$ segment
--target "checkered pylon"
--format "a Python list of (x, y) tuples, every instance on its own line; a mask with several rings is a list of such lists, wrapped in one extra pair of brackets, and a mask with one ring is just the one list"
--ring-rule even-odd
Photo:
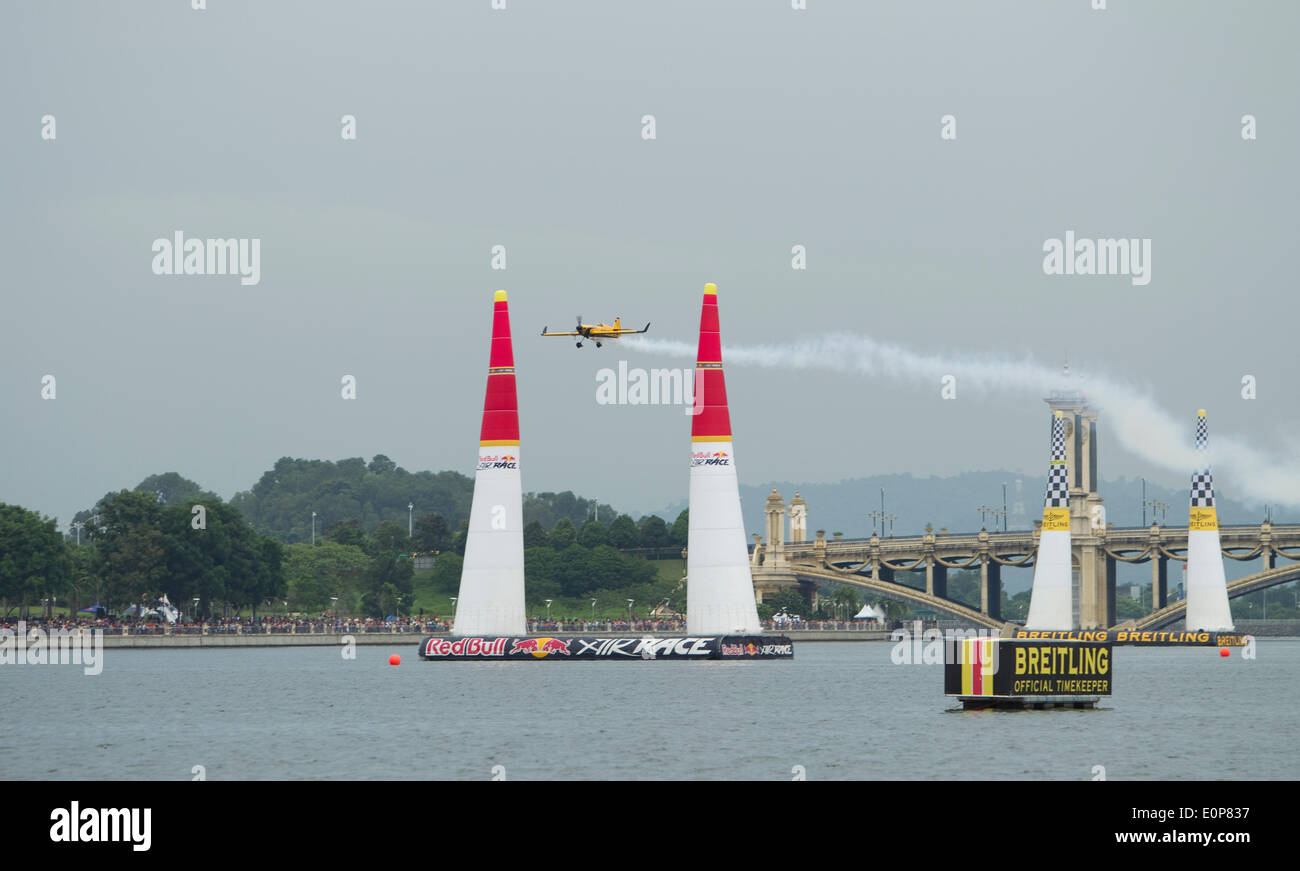
[[(1190, 496), (1192, 508), (1205, 508), (1214, 507), (1214, 493), (1212, 475), (1209, 467), (1206, 463), (1198, 470), (1193, 472)], [(1205, 453), (1208, 448), (1208, 431), (1207, 418), (1201, 414), (1197, 419), (1196, 428), (1196, 450), (1200, 453)]]
[(1065, 422), (1063, 417), (1057, 417), (1053, 419), (1052, 442), (1052, 455), (1046, 492), (1045, 507), (1068, 507), (1068, 470), (1066, 464), (1065, 439)]

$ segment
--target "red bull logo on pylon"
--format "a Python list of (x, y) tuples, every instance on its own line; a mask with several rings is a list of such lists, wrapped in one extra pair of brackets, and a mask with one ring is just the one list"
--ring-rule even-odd
[(516, 639), (508, 655), (512, 655), (520, 653), (528, 653), (539, 659), (545, 658), (553, 654), (568, 656), (570, 654), (568, 641), (550, 637), (541, 637), (537, 638)]

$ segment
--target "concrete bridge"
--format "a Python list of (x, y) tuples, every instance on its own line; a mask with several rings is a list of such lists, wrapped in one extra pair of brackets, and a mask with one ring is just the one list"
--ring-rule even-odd
[[(1040, 520), (1032, 531), (951, 534), (928, 527), (922, 536), (826, 540), (823, 532), (807, 540), (807, 505), (797, 492), (788, 509), (775, 489), (765, 502), (766, 537), (755, 536), (751, 565), (757, 600), (791, 588), (813, 596), (819, 581), (849, 583), (994, 628), (1001, 625), (1001, 566), (1032, 567), (1037, 553)], [(1097, 415), (1080, 397), (1071, 395), (1048, 398), (1049, 407), (1065, 412), (1074, 578), (1075, 626), (1086, 629), (1116, 626), (1116, 567), (1119, 562), (1152, 564), (1153, 614), (1137, 623), (1140, 628), (1155, 628), (1182, 618), (1185, 603), (1168, 603), (1168, 562), (1186, 560), (1187, 527), (1116, 528), (1106, 522), (1102, 497), (1097, 492)], [(1223, 557), (1241, 561), (1261, 560), (1261, 571), (1228, 585), (1230, 597), (1300, 578), (1300, 566), (1277, 567), (1278, 556), (1300, 562), (1300, 525), (1274, 525), (1267, 521), (1258, 525), (1220, 527)], [(948, 569), (980, 571), (980, 609), (976, 611), (947, 597)], [(924, 591), (896, 582), (898, 572), (925, 573)], [(785, 536), (787, 512), (790, 520), (791, 538)]]

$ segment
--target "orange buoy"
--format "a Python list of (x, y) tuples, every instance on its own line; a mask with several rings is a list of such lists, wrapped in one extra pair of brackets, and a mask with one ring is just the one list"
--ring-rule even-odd
[(1225, 647), (1221, 647), (1220, 652), (1220, 657), (1229, 657), (1230, 653), (1229, 648)]
[[(399, 654), (393, 653), (395, 654), (391, 654), (388, 661), (390, 666), (396, 666), (401, 664), (401, 658)], [(1225, 656), (1226, 654), (1226, 647), (1225, 649)]]

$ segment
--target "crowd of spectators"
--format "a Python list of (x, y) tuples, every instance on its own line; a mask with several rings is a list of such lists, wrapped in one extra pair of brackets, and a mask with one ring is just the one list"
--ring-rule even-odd
[[(81, 619), (28, 617), (23, 619), (28, 629), (39, 627), (48, 632), (62, 629), (99, 628), (107, 635), (329, 634), (388, 633), (443, 633), (451, 631), (451, 620), (439, 616), (391, 618), (387, 620), (372, 618), (344, 618), (325, 616), (315, 618), (274, 616), (252, 618), (219, 618), (172, 624), (157, 620)], [(530, 619), (525, 630), (529, 634), (558, 633), (625, 633), (686, 634), (686, 621), (679, 619), (591, 620), (559, 620)], [(794, 631), (867, 631), (886, 629), (877, 621), (854, 620), (850, 621), (786, 619), (761, 621), (763, 631), (776, 633)], [(19, 617), (0, 618), (0, 626), (16, 630)]]

